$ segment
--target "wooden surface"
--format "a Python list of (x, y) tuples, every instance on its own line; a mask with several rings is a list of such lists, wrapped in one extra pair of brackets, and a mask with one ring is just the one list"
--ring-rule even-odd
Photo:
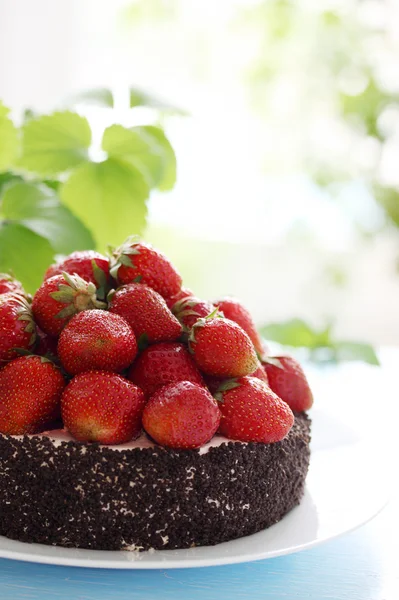
[(298, 600), (399, 600), (399, 546), (397, 538), (399, 521), (397, 517), (398, 502), (393, 501), (374, 520), (360, 529), (317, 548), (289, 556), (238, 565), (195, 569), (144, 571), (119, 571), (58, 567), (4, 560), (0, 560), (0, 600), (128, 600), (132, 599), (179, 600), (204, 599), (208, 600), (265, 599)]

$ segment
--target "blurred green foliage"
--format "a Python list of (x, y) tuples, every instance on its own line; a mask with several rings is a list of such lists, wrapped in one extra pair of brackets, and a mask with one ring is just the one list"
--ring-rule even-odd
[(304, 321), (300, 319), (291, 319), (285, 322), (266, 325), (260, 329), (262, 335), (268, 340), (276, 342), (286, 347), (295, 348), (306, 348), (309, 352), (308, 358), (316, 362), (362, 361), (374, 365), (380, 365), (374, 349), (370, 345), (359, 342), (345, 341), (340, 341), (335, 338), (332, 333), (332, 327), (330, 323), (318, 330), (314, 328)]
[[(56, 255), (69, 253), (75, 250), (94, 248), (104, 251), (109, 244), (118, 244), (129, 235), (142, 233), (146, 225), (147, 215), (147, 200), (152, 189), (167, 190), (173, 188), (176, 178), (176, 161), (173, 149), (161, 127), (152, 125), (130, 128), (114, 125), (104, 130), (101, 150), (104, 157), (98, 161), (92, 160), (92, 132), (87, 118), (69, 110), (46, 115), (37, 115), (30, 111), (25, 111), (23, 124), (18, 128), (10, 117), (9, 110), (0, 102), (0, 272), (13, 272), (30, 293), (39, 285), (44, 271)], [(73, 101), (113, 106), (113, 96), (110, 90), (101, 89), (88, 92)], [(145, 93), (133, 104), (164, 108), (158, 100)]]

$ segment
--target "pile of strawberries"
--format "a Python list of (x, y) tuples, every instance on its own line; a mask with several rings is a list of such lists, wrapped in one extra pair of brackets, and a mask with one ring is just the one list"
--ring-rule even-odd
[(77, 441), (121, 444), (136, 438), (143, 429), (157, 443), (173, 448), (198, 448), (210, 440), (216, 432), (234, 440), (270, 443), (279, 441), (287, 435), (294, 422), (293, 411), (304, 411), (311, 407), (313, 400), (309, 386), (300, 365), (290, 356), (269, 357), (248, 311), (237, 300), (226, 298), (212, 303), (198, 298), (182, 285), (181, 277), (165, 255), (136, 238), (130, 238), (108, 258), (94, 251), (75, 252), (49, 268), (42, 284), (32, 299), (25, 293), (21, 284), (9, 276), (0, 274), (0, 433), (17, 435), (37, 433), (52, 428), (65, 427)]

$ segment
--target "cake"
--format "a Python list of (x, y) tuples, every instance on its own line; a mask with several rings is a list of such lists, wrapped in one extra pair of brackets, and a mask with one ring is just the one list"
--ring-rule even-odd
[[(96, 253), (76, 253), (50, 269), (32, 304), (20, 291), (0, 294), (0, 519), (0, 534), (15, 540), (76, 548), (142, 551), (213, 545), (258, 532), (275, 524), (302, 500), (309, 462), (310, 420), (306, 412), (313, 400), (303, 370), (293, 358), (269, 357), (248, 313), (238, 302), (228, 298), (216, 303), (203, 302), (178, 283), (167, 289), (174, 276), (167, 262), (159, 272), (146, 260), (128, 263), (125, 249), (107, 270), (107, 259)], [(29, 355), (18, 357), (15, 346), (8, 343), (7, 328), (12, 320), (14, 337)], [(111, 344), (100, 328), (109, 326), (118, 332)], [(52, 301), (43, 310), (43, 288)], [(162, 312), (154, 316), (151, 307), (162, 303)], [(236, 343), (225, 347), (228, 332)], [(106, 286), (119, 288), (106, 297)]]

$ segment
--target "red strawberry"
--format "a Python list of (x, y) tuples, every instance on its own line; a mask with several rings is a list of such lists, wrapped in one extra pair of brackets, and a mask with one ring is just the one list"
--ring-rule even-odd
[(192, 329), (189, 339), (189, 347), (201, 371), (209, 375), (225, 378), (230, 377), (237, 377), (249, 374), (256, 370), (258, 365), (258, 359), (253, 344), (241, 327), (234, 322), (224, 318), (210, 317), (198, 320)]
[(109, 281), (110, 276), (109, 269), (110, 271), (109, 259), (96, 251), (88, 250), (83, 251), (77, 251), (64, 258), (58, 262), (50, 266), (45, 273), (44, 281), (56, 275), (59, 275), (65, 272), (72, 275), (76, 274), (86, 281), (91, 282), (99, 289), (105, 290)]
[(62, 418), (67, 429), (77, 440), (87, 442), (98, 442), (102, 444), (121, 444), (136, 438), (140, 433), (142, 426), (141, 418), (145, 402), (142, 390), (121, 376), (113, 373), (101, 371), (90, 371), (78, 375), (69, 383), (63, 394), (61, 402)]
[(18, 357), (18, 352), (14, 349), (28, 349), (34, 345), (36, 337), (36, 328), (33, 319), (31, 308), (26, 299), (20, 295), (11, 292), (0, 295), (0, 369), (3, 363)]
[(88, 310), (75, 315), (62, 331), (58, 343), (58, 354), (62, 364), (66, 371), (73, 375), (91, 370), (97, 370), (117, 372), (121, 372), (131, 365), (137, 353), (137, 345), (135, 336), (133, 331), (126, 321), (118, 315), (102, 310)]
[(184, 380), (204, 386), (204, 382), (200, 373), (192, 357), (186, 348), (184, 344), (178, 343), (162, 342), (151, 346), (145, 349), (137, 359), (131, 368), (128, 377), (132, 381), (142, 389), (147, 396), (151, 395), (161, 386), (171, 383), (176, 383)]
[(56, 414), (65, 385), (65, 381), (59, 369), (52, 363), (42, 357), (32, 355), (30, 356), (23, 356), (8, 363), (0, 372), (0, 432), (4, 434), (15, 435), (31, 434), (40, 431), (47, 422)]
[(213, 303), (217, 306), (226, 318), (235, 322), (248, 334), (259, 356), (263, 356), (263, 343), (258, 333), (254, 322), (248, 310), (237, 300), (233, 298), (228, 297)]
[(129, 238), (123, 245), (114, 252), (114, 260), (111, 272), (112, 276), (116, 279), (119, 285), (129, 284), (135, 282), (140, 282), (149, 286), (165, 298), (169, 298), (179, 292), (181, 288), (182, 279), (166, 256), (154, 248), (149, 244), (141, 242), (135, 238)]
[[(222, 378), (204, 374), (204, 378), (206, 385), (210, 391), (213, 395), (217, 392), (219, 388), (226, 380), (225, 378)], [(258, 368), (250, 376), (260, 379), (268, 385), (268, 380), (266, 372), (262, 364), (258, 362)]]
[(174, 341), (181, 335), (182, 330), (181, 326), (176, 317), (172, 315), (166, 304), (164, 299), (155, 291), (146, 285), (138, 283), (134, 283), (122, 287), (109, 295), (109, 311), (123, 317), (132, 328), (140, 344), (144, 341), (152, 343), (162, 341)]
[(34, 317), (37, 323), (44, 332), (50, 335), (55, 336), (59, 335), (68, 321), (78, 312), (95, 308), (106, 308), (106, 304), (97, 300), (96, 293), (96, 287), (92, 282), (88, 283), (77, 275), (69, 275), (65, 273), (62, 275), (57, 275), (45, 281), (37, 291), (33, 299), (32, 306)]
[(189, 332), (198, 319), (209, 315), (215, 311), (215, 307), (210, 302), (201, 300), (193, 296), (189, 297), (186, 297), (174, 304), (173, 313), (182, 325), (185, 332)]
[(145, 407), (143, 415), (143, 426), (147, 433), (159, 444), (173, 448), (181, 449), (190, 448), (198, 448), (211, 439), (217, 430), (220, 420), (220, 412), (216, 402), (205, 387), (186, 381), (182, 381), (161, 387), (151, 397)]
[(264, 382), (268, 385), (269, 385), (269, 383), (266, 371), (264, 367), (261, 363), (259, 363), (258, 368), (251, 375), (252, 377), (256, 377)]
[(265, 359), (262, 363), (267, 373), (271, 389), (289, 405), (293, 411), (301, 412), (310, 409), (313, 403), (313, 396), (304, 372), (298, 361), (291, 357), (287, 356), (278, 356), (269, 359)]
[(10, 292), (16, 293), (24, 297), (25, 292), (21, 283), (11, 276), (4, 273), (0, 273), (0, 295)]
[(45, 333), (38, 327), (36, 327), (37, 335), (34, 351), (35, 354), (46, 357), (53, 361), (57, 356), (57, 348), (58, 338), (49, 335)]
[(185, 287), (182, 287), (177, 293), (170, 297), (166, 299), (167, 305), (171, 311), (175, 303), (182, 299), (186, 297), (193, 296), (193, 292), (189, 289)]
[(219, 403), (219, 407), (222, 414), (219, 430), (220, 433), (228, 438), (245, 442), (253, 442), (272, 443), (282, 440), (289, 432), (294, 422), (294, 416), (288, 405), (282, 400), (263, 382), (256, 378), (247, 376), (236, 379), (227, 380), (219, 389), (215, 396)]

